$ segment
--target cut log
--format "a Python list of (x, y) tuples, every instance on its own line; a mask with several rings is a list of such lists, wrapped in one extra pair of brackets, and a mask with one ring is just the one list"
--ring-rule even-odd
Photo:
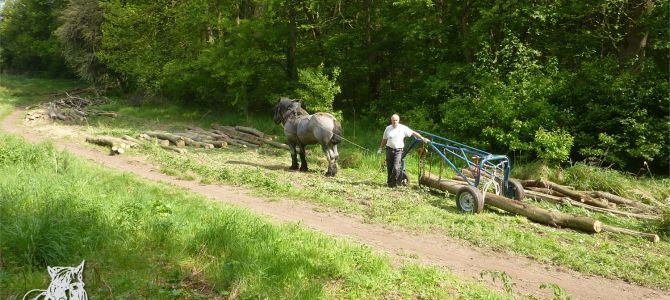
[(574, 200), (568, 197), (559, 197), (551, 195), (544, 194), (536, 191), (530, 190), (526, 190), (526, 196), (535, 200), (542, 200), (558, 204), (565, 205), (570, 205), (580, 207), (592, 211), (617, 215), (641, 219), (652, 220), (656, 220), (660, 217), (651, 215), (640, 214), (605, 208), (597, 207), (588, 205)]
[(150, 132), (146, 132), (146, 134), (152, 137), (155, 137), (164, 140), (168, 140), (173, 144), (178, 147), (181, 148), (185, 147), (186, 143), (184, 141), (182, 137), (170, 133), (164, 132), (148, 131)]
[(259, 145), (252, 143), (249, 142), (245, 140), (243, 140), (231, 138), (230, 140), (231, 142), (233, 141), (239, 144), (243, 145), (247, 147), (252, 148), (254, 149), (259, 147)]
[(238, 131), (254, 135), (262, 139), (272, 139), (264, 133), (254, 128), (242, 126), (235, 126), (234, 128)]
[(534, 187), (528, 187), (527, 190), (535, 191), (541, 193), (558, 197), (566, 197), (566, 195), (554, 190), (546, 188)]
[(226, 141), (221, 141), (207, 140), (203, 141), (203, 142), (211, 144), (215, 147), (220, 148), (226, 148), (228, 144)]
[(121, 154), (125, 152), (125, 148), (129, 146), (124, 143), (119, 143), (119, 140), (111, 137), (105, 136), (96, 136), (94, 137), (90, 136), (85, 138), (86, 142), (92, 143), (97, 145), (110, 147), (111, 153), (112, 155), (117, 154)]
[(266, 140), (266, 144), (270, 145), (274, 147), (286, 150), (290, 150), (288, 145), (286, 144), (281, 143), (271, 140)]
[(187, 150), (182, 148), (178, 148), (173, 146), (169, 146), (163, 145), (161, 143), (160, 147), (164, 149), (169, 150), (176, 152), (180, 154), (184, 154), (187, 153)]
[(122, 138), (122, 139), (136, 144), (137, 145), (139, 145), (143, 143), (139, 140), (134, 138), (127, 135), (123, 135)]
[(557, 191), (573, 199), (593, 206), (605, 208), (609, 208), (613, 206), (608, 204), (607, 200), (600, 200), (593, 198), (586, 194), (555, 183), (548, 181), (544, 180), (526, 181), (521, 182), (524, 187), (535, 187), (546, 188)]
[(614, 203), (631, 207), (638, 209), (645, 212), (652, 212), (656, 211), (654, 207), (639, 202), (606, 192), (598, 191), (591, 192), (592, 196), (602, 198)]
[[(509, 199), (493, 194), (487, 194), (485, 201), (485, 205), (490, 205), (514, 214), (522, 215), (533, 221), (551, 226), (572, 228), (587, 232), (594, 233), (602, 231), (602, 222), (586, 217), (566, 214), (555, 211), (550, 211), (529, 205), (525, 203)], [(428, 174), (423, 174), (420, 178), (420, 183), (427, 186), (447, 191), (451, 193), (456, 193), (464, 185), (450, 181), (440, 181), (436, 176)]]
[(645, 239), (654, 243), (655, 243), (661, 240), (660, 239), (658, 235), (650, 233), (646, 233), (633, 230), (629, 229), (612, 226), (607, 225), (603, 225), (603, 231), (608, 232), (624, 234), (640, 237)]
[(239, 141), (243, 141), (247, 143), (256, 144), (254, 145), (259, 146), (265, 143), (264, 140), (254, 135), (238, 131), (233, 127), (216, 125), (216, 124), (212, 127), (224, 133), (232, 139), (235, 139)]

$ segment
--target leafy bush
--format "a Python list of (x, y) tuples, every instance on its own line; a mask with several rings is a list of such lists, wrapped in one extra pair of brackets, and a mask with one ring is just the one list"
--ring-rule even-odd
[(573, 138), (570, 134), (563, 130), (548, 131), (541, 127), (536, 131), (535, 135), (534, 148), (538, 155), (538, 157), (547, 161), (555, 164), (569, 157), (573, 142)]
[(336, 67), (332, 69), (331, 75), (327, 75), (323, 63), (315, 68), (310, 67), (304, 68), (298, 70), (300, 87), (295, 91), (299, 98), (303, 99), (306, 109), (311, 112), (327, 112), (332, 113), (341, 120), (341, 112), (334, 112), (333, 103), (336, 95), (340, 93), (341, 89), (337, 83), (337, 79), (340, 73), (340, 69)]

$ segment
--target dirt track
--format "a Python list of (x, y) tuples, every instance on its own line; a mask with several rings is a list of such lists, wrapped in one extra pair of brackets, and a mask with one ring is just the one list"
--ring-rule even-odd
[[(205, 185), (192, 181), (184, 181), (158, 172), (141, 158), (126, 156), (109, 156), (104, 153), (88, 148), (79, 143), (67, 142), (59, 138), (53, 141), (58, 148), (119, 171), (132, 173), (149, 180), (164, 182), (196, 192), (213, 200), (239, 206), (282, 222), (298, 222), (305, 226), (340, 238), (344, 238), (369, 245), (398, 259), (406, 260), (410, 257), (416, 257), (423, 263), (446, 267), (463, 278), (479, 278), (482, 271), (501, 271), (510, 276), (515, 285), (514, 292), (537, 297), (553, 297), (549, 290), (538, 288), (543, 283), (556, 283), (575, 299), (670, 299), (669, 293), (635, 285), (619, 280), (612, 280), (600, 277), (585, 275), (572, 271), (536, 263), (526, 258), (501, 254), (474, 248), (460, 241), (437, 235), (411, 233), (395, 228), (389, 228), (383, 225), (366, 223), (360, 218), (329, 212), (319, 212), (313, 204), (288, 200), (271, 202), (252, 196), (245, 190), (228, 186), (214, 185)], [(39, 142), (54, 136), (24, 125), (22, 111), (16, 111), (0, 122), (0, 130), (20, 136), (31, 142)], [(499, 289), (499, 284), (489, 283)]]

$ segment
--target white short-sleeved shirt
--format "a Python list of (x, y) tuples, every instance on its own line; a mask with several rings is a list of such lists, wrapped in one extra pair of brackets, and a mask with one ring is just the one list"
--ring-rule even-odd
[(391, 125), (387, 126), (384, 132), (383, 137), (385, 139), (387, 139), (386, 146), (396, 149), (400, 148), (404, 148), (404, 138), (412, 136), (413, 132), (410, 128), (402, 124), (398, 124), (395, 128)]

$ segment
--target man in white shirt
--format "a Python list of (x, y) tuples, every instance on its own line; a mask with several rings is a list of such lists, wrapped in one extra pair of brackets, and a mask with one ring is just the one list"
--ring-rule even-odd
[(399, 123), (399, 115), (393, 114), (391, 117), (391, 125), (386, 127), (377, 153), (381, 154), (382, 147), (386, 147), (387, 182), (388, 187), (395, 187), (401, 183), (402, 178), (401, 161), (404, 144), (404, 138), (412, 136), (422, 140), (425, 144), (430, 141), (418, 133), (412, 130), (408, 127)]

